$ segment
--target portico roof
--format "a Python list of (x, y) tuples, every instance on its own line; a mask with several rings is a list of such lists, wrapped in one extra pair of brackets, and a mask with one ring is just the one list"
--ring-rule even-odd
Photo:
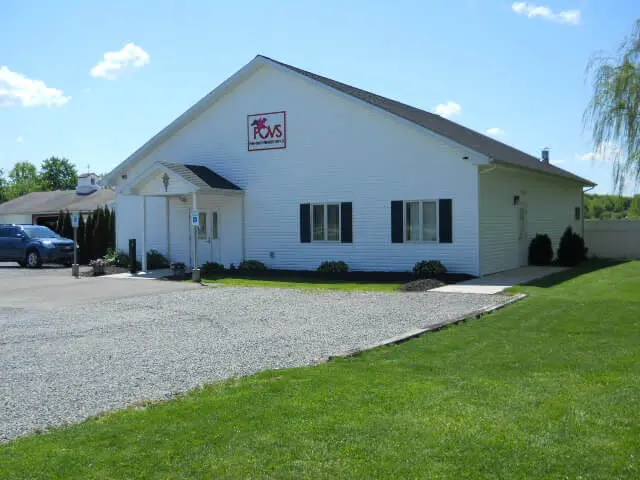
[(162, 165), (200, 189), (215, 188), (213, 189), (241, 190), (241, 188), (205, 166), (180, 164), (161, 162)]

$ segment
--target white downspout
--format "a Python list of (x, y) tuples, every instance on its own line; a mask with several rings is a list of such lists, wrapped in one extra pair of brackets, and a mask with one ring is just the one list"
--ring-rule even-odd
[(584, 199), (584, 195), (595, 188), (595, 186), (592, 186), (582, 192), (581, 201), (581, 228), (582, 230), (581, 235), (584, 240), (585, 232), (585, 218)]

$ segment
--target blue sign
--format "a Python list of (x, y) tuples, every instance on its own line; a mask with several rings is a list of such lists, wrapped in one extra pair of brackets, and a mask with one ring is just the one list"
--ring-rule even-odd
[(79, 226), (79, 213), (76, 213), (74, 212), (71, 217), (72, 228), (78, 228)]
[(192, 227), (198, 227), (200, 226), (199, 217), (199, 211), (194, 210), (191, 214), (191, 223)]

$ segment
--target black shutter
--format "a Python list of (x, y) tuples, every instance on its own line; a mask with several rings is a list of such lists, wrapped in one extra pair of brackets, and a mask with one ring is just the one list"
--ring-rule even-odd
[(392, 243), (403, 243), (403, 201), (391, 201), (391, 239)]
[(452, 243), (453, 241), (452, 229), (453, 225), (452, 212), (452, 199), (439, 199), (439, 243)]
[(310, 204), (300, 204), (300, 243), (310, 243), (311, 239), (311, 230), (310, 225), (311, 219), (310, 208)]
[(341, 243), (353, 243), (352, 222), (352, 202), (341, 202)]

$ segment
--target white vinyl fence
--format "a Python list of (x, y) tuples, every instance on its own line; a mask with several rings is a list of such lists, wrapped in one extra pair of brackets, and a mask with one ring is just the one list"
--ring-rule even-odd
[(584, 233), (585, 243), (589, 250), (588, 256), (595, 256), (603, 258), (625, 258), (640, 259), (640, 220), (585, 220), (584, 225)]

